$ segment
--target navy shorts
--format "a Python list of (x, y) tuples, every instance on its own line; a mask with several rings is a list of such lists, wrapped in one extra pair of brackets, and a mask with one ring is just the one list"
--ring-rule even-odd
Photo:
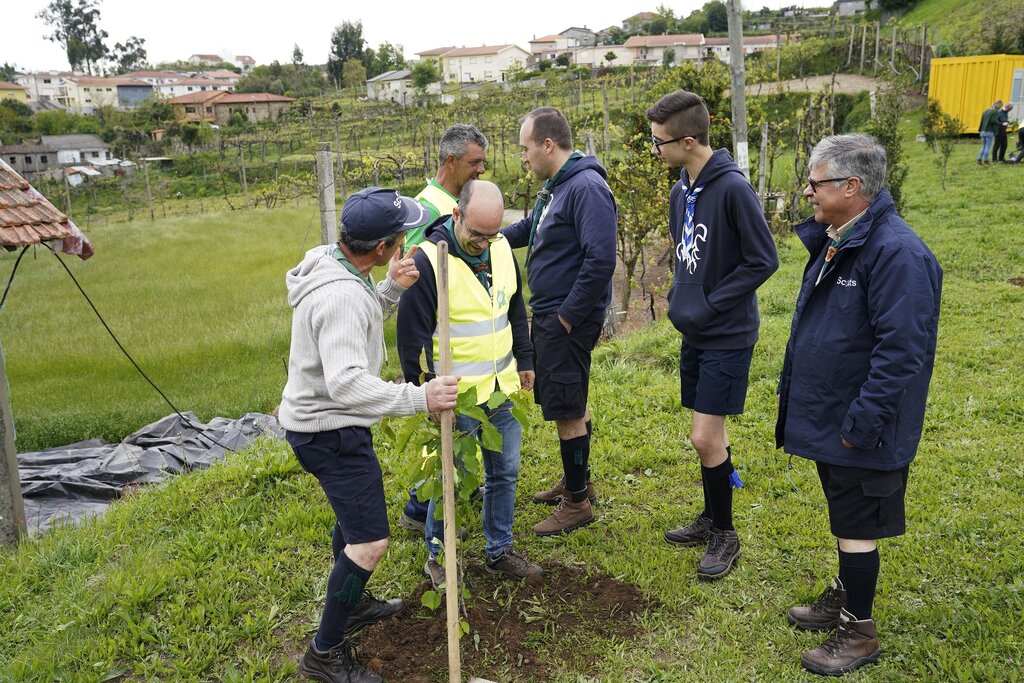
[(572, 332), (566, 332), (556, 313), (533, 314), (530, 336), (534, 346), (535, 385), (534, 390), (535, 401), (541, 405), (544, 419), (550, 421), (582, 418), (586, 412), (588, 399), (591, 356), (600, 336), (602, 326), (599, 322), (585, 321), (573, 327)]
[(740, 350), (721, 350), (697, 349), (682, 341), (680, 355), (680, 386), (682, 406), (704, 414), (720, 416), (739, 414), (743, 412), (748, 385), (749, 371), (754, 347)]
[(363, 427), (348, 427), (313, 433), (286, 432), (286, 438), (302, 467), (319, 481), (336, 516), (337, 526), (346, 544), (357, 544), (381, 540), (390, 536), (381, 469), (373, 448), (370, 429)]
[(837, 538), (869, 540), (898, 536), (905, 533), (905, 494), (910, 465), (895, 471), (881, 471), (817, 462), (817, 470), (828, 504), (831, 532)]

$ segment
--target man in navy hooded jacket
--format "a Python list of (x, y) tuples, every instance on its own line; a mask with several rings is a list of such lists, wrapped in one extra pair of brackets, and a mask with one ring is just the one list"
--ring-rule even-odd
[(777, 444), (788, 453), (815, 460), (828, 507), (831, 531), (838, 541), (839, 575), (811, 607), (792, 607), (787, 618), (797, 627), (812, 630), (838, 629), (821, 647), (803, 653), (802, 666), (816, 673), (836, 676), (877, 660), (881, 653), (871, 612), (880, 565), (876, 539), (902, 535), (905, 530), (904, 496), (909, 469), (921, 437), (928, 388), (934, 362), (943, 272), (930, 250), (897, 214), (892, 198), (885, 188), (886, 160), (885, 150), (870, 135), (850, 134), (823, 138), (810, 155), (808, 185), (803, 192), (814, 208), (814, 216), (794, 229), (810, 252), (795, 310), (779, 386)]
[(669, 224), (676, 256), (672, 288), (669, 293), (669, 317), (683, 336), (680, 355), (681, 404), (694, 412), (690, 439), (700, 458), (704, 508), (688, 526), (665, 532), (667, 542), (683, 546), (706, 546), (696, 572), (701, 580), (717, 580), (730, 573), (741, 552), (732, 517), (732, 483), (734, 476), (731, 448), (726, 430), (726, 416), (743, 413), (750, 364), (760, 328), (756, 291), (778, 267), (776, 248), (755, 192), (725, 149), (713, 151), (709, 145), (710, 114), (701, 96), (680, 89), (663, 97), (646, 112), (652, 131), (652, 152), (672, 168), (682, 167), (680, 179), (671, 189)]
[(523, 162), (543, 184), (532, 215), (502, 230), (512, 247), (527, 247), (526, 263), (532, 313), (531, 338), (534, 344), (535, 396), (545, 420), (556, 421), (564, 476), (556, 485), (533, 496), (535, 502), (557, 505), (555, 511), (533, 529), (540, 536), (566, 533), (594, 521), (592, 506), (596, 499), (589, 472), (589, 457), (592, 429), (587, 401), (592, 350), (598, 341), (610, 300), (616, 257), (617, 211), (604, 169), (596, 159), (573, 150), (572, 133), (565, 116), (555, 108), (541, 107), (525, 116), (519, 133)]

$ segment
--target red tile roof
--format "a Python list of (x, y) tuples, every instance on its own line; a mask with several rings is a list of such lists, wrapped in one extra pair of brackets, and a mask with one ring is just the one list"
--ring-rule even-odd
[(424, 57), (439, 56), (456, 48), (453, 45), (448, 47), (444, 47), (436, 48), (417, 53), (419, 56)]
[(206, 91), (196, 91), (174, 97), (169, 100), (169, 104), (188, 104), (208, 102), (209, 100), (226, 95), (228, 91), (218, 90), (208, 90)]
[(45, 241), (68, 238), (72, 233), (67, 223), (68, 217), (37, 192), (16, 172), (0, 159), (0, 246), (9, 247), (17, 247), (38, 244)]
[(15, 83), (0, 81), (0, 90), (20, 90), (24, 91), (25, 89), (24, 87)]

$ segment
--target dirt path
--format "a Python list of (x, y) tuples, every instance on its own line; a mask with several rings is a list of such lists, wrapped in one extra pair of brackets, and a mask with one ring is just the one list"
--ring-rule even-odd
[[(814, 76), (801, 79), (794, 79), (777, 83), (761, 83), (746, 86), (746, 95), (765, 95), (780, 87), (785, 91), (798, 92), (817, 91), (831, 81), (832, 76)], [(835, 88), (835, 93), (853, 94), (864, 91), (874, 91), (877, 87), (877, 80), (870, 77), (853, 74), (837, 74), (835, 78), (836, 83)]]

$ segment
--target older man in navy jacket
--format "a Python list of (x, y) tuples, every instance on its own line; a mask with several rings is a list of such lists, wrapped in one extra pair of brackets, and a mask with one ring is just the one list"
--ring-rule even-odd
[(802, 663), (806, 670), (836, 676), (877, 660), (881, 653), (871, 612), (879, 569), (877, 539), (902, 535), (905, 530), (904, 497), (909, 470), (921, 436), (928, 388), (934, 362), (943, 272), (930, 250), (897, 214), (890, 194), (884, 187), (887, 155), (874, 138), (860, 134), (825, 137), (812, 151), (806, 196), (814, 208), (814, 217), (794, 228), (810, 253), (796, 307), (779, 386), (779, 411), (776, 429), (777, 444), (788, 453), (814, 460), (828, 504), (831, 531), (838, 541), (839, 575), (812, 606), (791, 608), (788, 618), (797, 627), (813, 630), (837, 629), (821, 647), (803, 653)]

